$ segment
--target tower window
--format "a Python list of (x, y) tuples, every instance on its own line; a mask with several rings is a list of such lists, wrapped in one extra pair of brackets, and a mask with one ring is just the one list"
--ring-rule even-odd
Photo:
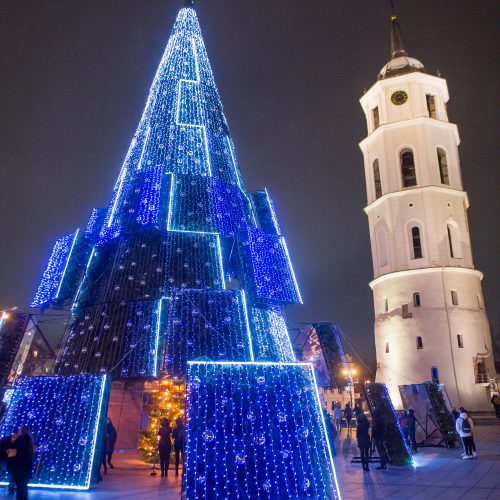
[(432, 381), (438, 384), (439, 384), (439, 377), (438, 368), (435, 366), (434, 365), (431, 369), (431, 371)]
[(461, 245), (459, 233), (457, 225), (454, 223), (447, 223), (447, 231), (450, 253), (451, 258), (462, 258)]
[(456, 290), (452, 290), (451, 293), (452, 305), (457, 305), (459, 304), (458, 297), (458, 292)]
[(421, 336), (417, 336), (416, 339), (417, 350), (418, 349), (423, 349), (423, 341)]
[(372, 109), (372, 113), (373, 119), (374, 129), (376, 129), (380, 126), (379, 110), (378, 106)]
[(402, 151), (400, 155), (400, 160), (402, 177), (403, 187), (411, 187), (417, 185), (416, 175), (416, 171), (413, 152), (407, 149)]
[(457, 334), (457, 343), (459, 348), (463, 348), (464, 347), (463, 340), (463, 336), (461, 334)]
[(419, 292), (417, 292), (413, 294), (413, 301), (414, 307), (420, 307), (421, 303), (420, 300), (420, 296)]
[(387, 341), (386, 340), (385, 353), (389, 353), (389, 342)]
[(429, 115), (430, 118), (436, 119), (437, 117), (436, 107), (435, 96), (433, 95), (427, 94), (426, 96), (427, 108)]
[(386, 296), (385, 301), (384, 308), (385, 306), (385, 312), (388, 312), (388, 299)]
[(375, 195), (376, 199), (380, 198), (382, 195), (382, 190), (379, 165), (379, 160), (375, 159), (373, 163), (373, 172), (375, 191)]
[(449, 182), (448, 169), (447, 160), (445, 151), (441, 148), (437, 148), (437, 153), (438, 161), (440, 176), (441, 183), (444, 184), (448, 185), (451, 183)]
[(421, 258), (423, 257), (421, 240), (420, 231), (419, 227), (415, 226), (411, 228), (412, 250), (412, 258), (415, 259)]

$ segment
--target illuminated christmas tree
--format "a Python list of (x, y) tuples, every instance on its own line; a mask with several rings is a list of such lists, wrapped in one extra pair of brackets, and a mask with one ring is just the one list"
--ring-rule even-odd
[[(187, 406), (186, 493), (188, 498), (227, 498), (242, 491), (251, 499), (273, 490), (278, 497), (313, 496), (317, 498), (336, 498), (336, 488), (331, 452), (311, 366), (296, 363), (284, 317), (283, 306), (302, 302), (281, 228), (267, 190), (247, 193), (241, 176), (235, 150), (212, 73), (195, 10), (189, 4), (180, 11), (153, 82), (142, 117), (120, 171), (108, 209), (93, 210), (86, 229), (63, 238), (57, 242), (32, 305), (44, 307), (72, 306), (71, 318), (56, 365), (57, 374), (109, 372), (113, 379), (151, 379), (167, 376), (167, 386), (175, 380), (187, 380)], [(151, 425), (140, 439), (145, 454), (154, 453), (155, 431), (164, 410), (162, 395), (153, 396)]]
[(162, 419), (168, 419), (172, 427), (175, 427), (175, 422), (177, 418), (184, 418), (185, 414), (185, 403), (186, 389), (185, 384), (180, 381), (175, 381), (169, 378), (165, 378), (157, 382), (148, 383), (145, 389), (150, 398), (144, 408), (148, 411), (149, 423), (146, 429), (140, 432), (139, 441), (139, 449), (142, 451), (144, 459), (149, 462), (158, 462), (158, 444), (159, 438), (158, 433)]

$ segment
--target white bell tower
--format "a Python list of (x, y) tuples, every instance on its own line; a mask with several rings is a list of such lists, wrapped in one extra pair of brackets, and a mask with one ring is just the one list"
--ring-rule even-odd
[(427, 74), (421, 62), (408, 56), (405, 50), (398, 21), (393, 15), (391, 37), (392, 58), (379, 73), (377, 82), (359, 99), (367, 120), (368, 136), (359, 144), (363, 153), (368, 205), (364, 208), (369, 222), (374, 278), (370, 284), (374, 299), (377, 364), (377, 381), (387, 384), (395, 406), (401, 408), (398, 386), (434, 380), (444, 383), (452, 404), (472, 410), (491, 410), (489, 389), (495, 385), (495, 371), (489, 325), (485, 311), (481, 282), (483, 274), (474, 268), (467, 215), (468, 197), (462, 186), (458, 148), (460, 141), (457, 126), (448, 121), (446, 104), (449, 98), (447, 83), (443, 78)]

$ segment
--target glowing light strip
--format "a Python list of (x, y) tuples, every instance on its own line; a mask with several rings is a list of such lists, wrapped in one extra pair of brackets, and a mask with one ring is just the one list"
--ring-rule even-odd
[(218, 251), (219, 262), (223, 289), (226, 289), (225, 278), (223, 264), (222, 256), (222, 252), (220, 240), (220, 235), (216, 233), (216, 236)]
[(98, 411), (94, 433), (95, 438), (92, 449), (91, 460), (90, 466), (88, 472), (86, 487), (87, 490), (90, 486), (90, 482), (92, 474), (92, 470), (95, 456), (95, 451), (98, 435), (98, 431), (99, 425), (101, 418), (101, 413), (104, 396), (105, 388), (107, 380), (107, 375), (104, 375), (102, 380), (100, 397)]
[(189, 364), (204, 364), (219, 365), (263, 365), (270, 366), (274, 365), (281, 366), (303, 366), (313, 368), (312, 364), (308, 362), (289, 362), (267, 361), (211, 361), (195, 360), (186, 362)]
[(271, 217), (277, 234), (281, 237), (281, 232), (276, 213), (274, 209), (274, 206), (272, 201), (267, 190), (267, 188), (265, 188), (265, 192), (267, 199), (268, 205), (271, 213)]
[(155, 344), (154, 365), (154, 375), (158, 377), (158, 362), (159, 342), (160, 336), (161, 322), (162, 300), (160, 298), (159, 303), (157, 315), (158, 319), (157, 320), (157, 327)]
[(8, 318), (8, 314), (5, 310), (2, 314), (0, 321), (0, 332), (2, 328), (6, 319)]
[(111, 227), (113, 220), (115, 211), (118, 203), (125, 178), (127, 171), (126, 167), (125, 169), (124, 167), (120, 182), (115, 201), (113, 205), (112, 211), (109, 218), (107, 225), (108, 228)]
[(142, 163), (149, 137), (151, 131), (151, 127), (148, 127), (145, 136), (143, 146), (139, 160), (137, 164), (137, 170), (141, 170), (142, 166)]
[(302, 305), (303, 302), (294, 271), (291, 261), (286, 242), (284, 237), (280, 237), (280, 239), (284, 248), (285, 252), (286, 253), (289, 266), (297, 293), (298, 295), (299, 301)]
[(169, 203), (167, 221), (167, 231), (168, 231), (172, 230), (170, 228), (172, 212), (172, 208), (174, 192), (173, 193), (174, 179), (174, 175), (175, 174), (171, 173), (171, 179), (170, 190)]
[(90, 263), (94, 255), (95, 251), (95, 247), (93, 247), (88, 261), (86, 267), (85, 272), (76, 294), (75, 297), (71, 310), (72, 310), (76, 307), (79, 297), (82, 285), (86, 279), (87, 274)]
[(70, 259), (75, 245), (75, 243), (79, 233), (79, 228), (78, 228), (73, 239), (73, 241), (70, 250), (61, 278), (57, 291), (54, 298), (57, 299), (59, 295), (64, 278)]
[(242, 299), (244, 312), (246, 326), (249, 343), (250, 352), (251, 360), (254, 361), (255, 359), (254, 355), (253, 348), (251, 333), (248, 314), (245, 290), (241, 290)]
[(317, 382), (312, 364), (310, 366), (310, 370), (312, 374), (316, 399), (323, 426), (324, 434), (330, 460), (330, 464), (332, 469), (336, 490), (338, 500), (341, 500), (340, 490), (335, 469), (333, 457), (327, 432), (326, 423), (324, 419), (324, 415), (322, 409), (321, 401), (318, 388)]

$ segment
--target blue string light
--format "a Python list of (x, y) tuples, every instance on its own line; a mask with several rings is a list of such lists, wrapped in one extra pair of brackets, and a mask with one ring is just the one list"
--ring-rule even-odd
[[(95, 480), (100, 466), (100, 447), (104, 430), (109, 388), (109, 380), (107, 376), (85, 375), (68, 377), (25, 377), (17, 380), (11, 397), (6, 415), (0, 428), (2, 437), (16, 431), (22, 426), (28, 426), (31, 432), (37, 447), (33, 468), (33, 477), (29, 484), (36, 487), (81, 490), (88, 489), (92, 480)], [(9, 483), (5, 472), (0, 482), (3, 486)]]

